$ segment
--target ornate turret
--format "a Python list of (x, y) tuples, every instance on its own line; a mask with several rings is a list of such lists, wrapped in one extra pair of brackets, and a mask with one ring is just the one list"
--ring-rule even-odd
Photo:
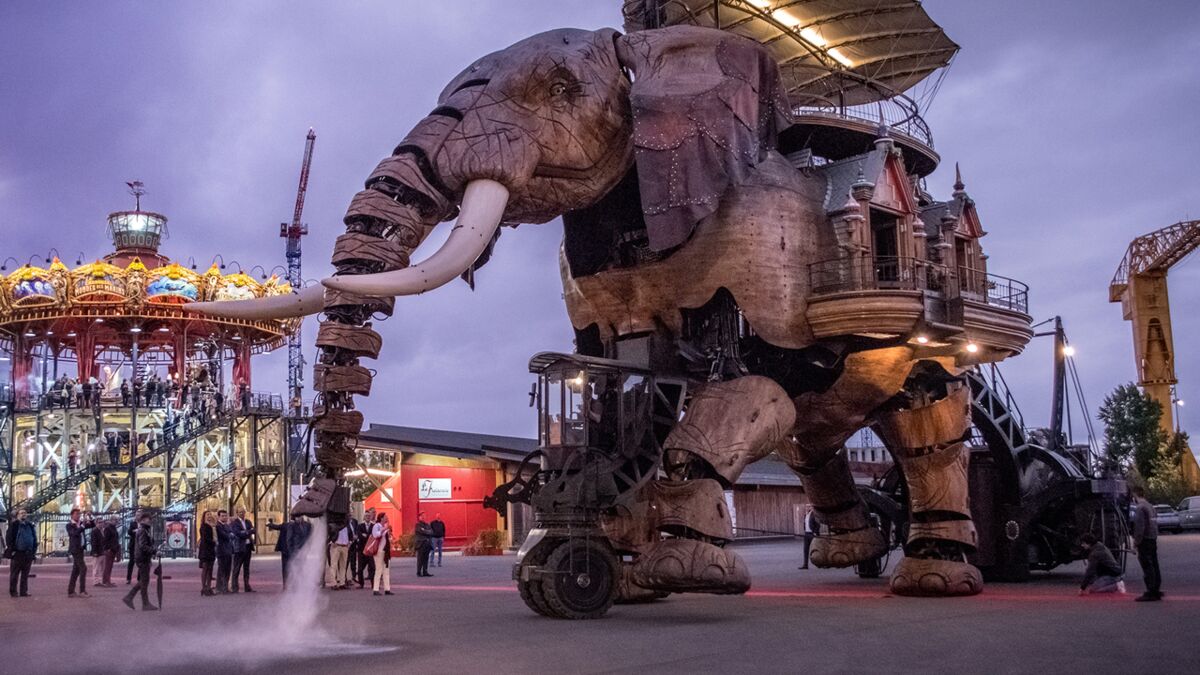
[(166, 258), (158, 254), (158, 250), (166, 231), (167, 218), (161, 214), (140, 210), (140, 197), (146, 193), (141, 181), (127, 182), (131, 194), (135, 196), (135, 211), (120, 211), (109, 214), (107, 220), (109, 233), (115, 250), (105, 257), (105, 261), (125, 267), (136, 258), (141, 260), (150, 268), (156, 267), (166, 262)]

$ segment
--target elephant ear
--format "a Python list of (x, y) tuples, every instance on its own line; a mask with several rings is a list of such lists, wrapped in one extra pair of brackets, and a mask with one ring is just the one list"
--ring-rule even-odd
[(617, 39), (618, 60), (634, 74), (631, 92), (635, 154), (640, 191), (650, 248), (661, 252), (683, 244), (703, 219), (715, 212), (728, 187), (740, 184), (776, 143), (778, 133), (790, 124), (790, 113), (777, 65), (766, 50), (754, 41), (722, 31), (691, 26), (674, 27), (636, 32)]

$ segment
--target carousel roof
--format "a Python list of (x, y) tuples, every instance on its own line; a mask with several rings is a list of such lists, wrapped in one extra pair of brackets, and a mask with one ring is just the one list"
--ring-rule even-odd
[[(26, 264), (0, 279), (0, 331), (33, 339), (58, 335), (58, 339), (73, 338), (80, 331), (102, 330), (112, 334), (106, 341), (120, 341), (123, 332), (173, 334), (185, 332), (195, 338), (223, 335), (237, 341), (244, 340), (258, 352), (278, 347), (288, 332), (294, 329), (297, 321), (246, 321), (203, 316), (182, 312), (182, 306), (197, 301), (229, 301), (292, 293), (289, 283), (276, 275), (262, 281), (240, 271), (225, 275), (216, 264), (202, 274), (173, 261), (149, 268), (136, 256), (123, 267), (107, 260), (97, 260), (71, 269), (56, 258), (47, 268)], [(107, 327), (92, 329), (92, 325), (107, 321)]]
[[(928, 15), (918, 0), (705, 0), (689, 2), (659, 1), (664, 25), (687, 24), (714, 27), (748, 37), (765, 45), (776, 56), (792, 105), (803, 107), (854, 106), (890, 99), (910, 89), (950, 62), (959, 48)], [(642, 29), (648, 0), (623, 0), (627, 29)]]

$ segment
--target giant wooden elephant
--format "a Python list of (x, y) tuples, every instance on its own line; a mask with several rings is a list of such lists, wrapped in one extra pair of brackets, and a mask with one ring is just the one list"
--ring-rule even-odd
[[(391, 313), (395, 297), (430, 291), (483, 264), (502, 224), (543, 223), (562, 215), (566, 226), (560, 262), (567, 306), (582, 353), (613, 357), (643, 354), (655, 368), (705, 374), (667, 444), (666, 479), (711, 482), (688, 493), (687, 499), (716, 500), (747, 465), (774, 451), (799, 475), (829, 535), (819, 538), (812, 556), (817, 566), (850, 566), (879, 555), (886, 547), (854, 485), (841, 446), (868, 424), (887, 440), (907, 478), (913, 518), (905, 556), (893, 576), (893, 590), (908, 594), (966, 594), (980, 591), (981, 576), (964, 558), (976, 541), (967, 501), (964, 441), (969, 423), (967, 392), (958, 376), (969, 361), (990, 358), (986, 350), (967, 359), (951, 349), (922, 349), (906, 336), (816, 337), (809, 317), (810, 265), (837, 255), (838, 243), (828, 224), (829, 182), (819, 174), (794, 168), (776, 149), (777, 138), (790, 120), (776, 65), (758, 44), (722, 31), (684, 26), (630, 33), (565, 29), (539, 34), (475, 61), (446, 87), (432, 112), (381, 162), (351, 202), (333, 255), (337, 275), (289, 297), (195, 306), (202, 311), (241, 316), (294, 316), (324, 312), (318, 336), (316, 454), (321, 467), (334, 479), (354, 463), (354, 441), (363, 421), (351, 399), (370, 390), (370, 375), (358, 360), (378, 357), (381, 340), (369, 325), (370, 316)], [(638, 582), (654, 590), (740, 592), (750, 585), (744, 564), (722, 545), (727, 536), (694, 534), (643, 541)], [(434, 226), (457, 216), (445, 245), (412, 265), (409, 256)], [(847, 194), (837, 194), (849, 217), (857, 207)]]

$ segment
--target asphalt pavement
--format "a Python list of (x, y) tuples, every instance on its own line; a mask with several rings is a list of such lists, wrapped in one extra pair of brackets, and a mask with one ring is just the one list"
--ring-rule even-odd
[(0, 597), (0, 672), (75, 673), (346, 673), (373, 672), (604, 673), (802, 673), (916, 672), (925, 673), (1176, 673), (1196, 670), (1196, 629), (1200, 627), (1200, 534), (1163, 535), (1160, 546), (1166, 601), (1159, 603), (1133, 603), (1142, 586), (1136, 561), (1130, 559), (1127, 596), (1077, 597), (1081, 563), (1037, 575), (1025, 584), (989, 584), (983, 594), (972, 598), (914, 599), (889, 595), (885, 579), (862, 580), (847, 570), (797, 570), (800, 546), (792, 541), (739, 545), (754, 577), (754, 588), (743, 597), (675, 596), (647, 605), (617, 606), (601, 621), (571, 622), (538, 617), (524, 607), (510, 579), (513, 556), (470, 558), (448, 556), (433, 578), (417, 578), (412, 559), (392, 560), (393, 596), (375, 596), (367, 589), (282, 595), (278, 558), (256, 558), (252, 569), (256, 593), (202, 599), (199, 594), (199, 572), (194, 561), (167, 562), (163, 611), (129, 611), (120, 601), (126, 590), (122, 566), (118, 589), (92, 589), (91, 599), (66, 598), (68, 566), (60, 563), (37, 564), (29, 598)]

